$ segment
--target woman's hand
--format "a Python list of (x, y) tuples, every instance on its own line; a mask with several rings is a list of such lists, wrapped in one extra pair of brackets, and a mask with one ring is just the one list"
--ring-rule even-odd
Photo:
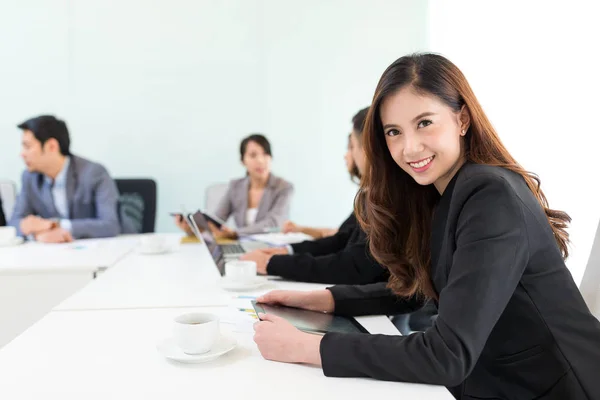
[(283, 224), (282, 228), (282, 232), (284, 233), (288, 233), (292, 232), (297, 233), (295, 232), (300, 232), (300, 227), (291, 221), (287, 221)]
[(175, 224), (188, 235), (191, 236), (193, 235), (193, 232), (187, 222), (180, 213), (174, 217)]
[(270, 314), (259, 314), (260, 322), (255, 323), (254, 328), (255, 331), (254, 340), (264, 358), (270, 360), (291, 363), (306, 363), (321, 366), (320, 347), (322, 336), (310, 334), (300, 331), (284, 319), (280, 317)]

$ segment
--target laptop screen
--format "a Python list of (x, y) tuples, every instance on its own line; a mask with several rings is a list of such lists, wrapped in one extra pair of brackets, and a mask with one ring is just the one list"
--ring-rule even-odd
[(196, 237), (200, 240), (205, 242), (221, 276), (225, 274), (225, 258), (221, 246), (217, 244), (215, 239), (210, 230), (207, 222), (202, 213), (198, 211), (194, 214), (188, 214), (188, 221)]

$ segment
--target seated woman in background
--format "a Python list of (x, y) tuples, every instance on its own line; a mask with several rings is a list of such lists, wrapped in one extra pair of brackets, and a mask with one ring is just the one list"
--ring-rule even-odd
[[(292, 184), (272, 174), (271, 169), (272, 153), (270, 144), (265, 136), (258, 134), (253, 134), (242, 140), (240, 147), (241, 162), (247, 168), (247, 174), (244, 178), (232, 180), (214, 215), (225, 222), (232, 215), (238, 230), (234, 231), (223, 225), (220, 230), (211, 224), (211, 229), (215, 238), (236, 238), (240, 234), (249, 234), (263, 232), (268, 229), (280, 227), (289, 216), (289, 211), (293, 190)], [(175, 221), (179, 227), (191, 235), (192, 231), (179, 215)]]
[[(261, 249), (243, 255), (240, 259), (257, 262), (257, 273), (280, 276), (285, 279), (306, 282), (328, 283), (339, 284), (364, 284), (387, 281), (388, 275), (387, 270), (373, 260), (367, 249), (366, 236), (359, 225), (353, 211), (335, 235), (329, 237), (297, 243), (285, 247)], [(366, 157), (361, 141), (364, 123), (368, 111), (368, 107), (361, 110), (352, 118), (353, 130), (351, 137), (352, 158), (362, 175), (366, 164)]]
[[(313, 237), (313, 238), (318, 239), (332, 236), (337, 233), (339, 229), (306, 227), (297, 225), (291, 221), (286, 221), (282, 228), (282, 233), (288, 233), (292, 232), (297, 233), (303, 233)], [(348, 134), (348, 142), (347, 151), (344, 155), (344, 160), (348, 171), (353, 182), (360, 182), (360, 173), (352, 155), (353, 144), (352, 138), (352, 134)]]
[(590, 312), (564, 261), (568, 253), (567, 214), (550, 208), (536, 176), (525, 171), (503, 145), (462, 72), (446, 58), (430, 53), (402, 57), (386, 69), (378, 84), (363, 133), (367, 164), (355, 205), (357, 217), (367, 233), (371, 253), (391, 274), (389, 282), (362, 286), (339, 286), (310, 292), (274, 291), (256, 301), (353, 316), (372, 314), (386, 315), (419, 308), (427, 298), (432, 300), (440, 312), (432, 328), (406, 336), (331, 333), (321, 336), (301, 332), (287, 321), (272, 315), (259, 315), (262, 321), (255, 324), (255, 340), (263, 357), (277, 361), (320, 365), (328, 377), (368, 377), (384, 380), (446, 385), (457, 399), (506, 399), (583, 400), (600, 399), (600, 323)]

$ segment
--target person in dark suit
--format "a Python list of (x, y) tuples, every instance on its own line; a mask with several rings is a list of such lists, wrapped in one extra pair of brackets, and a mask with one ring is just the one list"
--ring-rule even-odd
[(272, 292), (257, 300), (345, 315), (386, 314), (417, 309), (430, 298), (440, 311), (432, 328), (407, 336), (329, 333), (321, 337), (301, 332), (284, 320), (267, 314), (255, 327), (255, 341), (266, 359), (321, 365), (326, 376), (347, 377), (371, 377), (375, 379), (445, 385), (457, 399), (600, 399), (600, 382), (597, 369), (600, 364), (600, 323), (589, 311), (563, 260), (568, 254), (567, 213), (550, 209), (536, 177), (522, 169), (504, 147), (460, 70), (446, 58), (431, 53), (400, 57), (382, 74), (364, 130), (368, 166), (356, 206), (361, 225), (365, 227), (373, 256), (391, 271), (390, 282), (361, 286), (338, 286), (315, 292)]
[[(246, 177), (232, 180), (214, 215), (225, 222), (232, 215), (238, 229), (233, 230), (223, 225), (221, 229), (217, 229), (214, 225), (210, 224), (213, 235), (217, 238), (236, 238), (241, 234), (261, 233), (280, 226), (289, 218), (289, 212), (294, 189), (292, 184), (283, 179), (272, 174), (271, 169), (272, 152), (270, 143), (264, 135), (254, 134), (243, 139), (240, 146), (240, 154), (241, 160), (247, 171)], [(191, 229), (179, 214), (175, 220), (176, 224), (189, 235), (193, 235)]]
[[(243, 255), (241, 259), (255, 261), (257, 265), (257, 271), (262, 274), (276, 275), (287, 279), (306, 282), (313, 282), (339, 284), (364, 284), (388, 280), (387, 271), (372, 258), (366, 248), (366, 236), (358, 224), (353, 212), (340, 227), (337, 233), (332, 236), (311, 241), (307, 241), (280, 248), (271, 248), (259, 250)], [(350, 138), (352, 158), (359, 174), (364, 170), (366, 161), (364, 151), (360, 143), (366, 115), (368, 111), (368, 107), (359, 111), (353, 118), (353, 130)]]
[(22, 156), (27, 167), (22, 176), (21, 192), (18, 196), (9, 224), (16, 228), (19, 235), (33, 238), (42, 242), (64, 242), (80, 238), (112, 237), (120, 233), (120, 225), (117, 212), (118, 192), (115, 183), (102, 165), (71, 154), (69, 133), (65, 122), (52, 116), (44, 115), (27, 120), (18, 126), (23, 131), (22, 148)]
[[(282, 227), (282, 233), (303, 233), (317, 239), (333, 236), (351, 219), (349, 217), (338, 229), (326, 228), (318, 228), (299, 225), (291, 221), (286, 221)], [(348, 135), (348, 141), (347, 150), (344, 155), (344, 159), (351, 181), (356, 182), (360, 182), (360, 173), (353, 158), (353, 144), (356, 140), (356, 134), (353, 140), (353, 135), (352, 133)]]
[(2, 199), (0, 196), (0, 227), (6, 225), (6, 221), (4, 212), (3, 210)]

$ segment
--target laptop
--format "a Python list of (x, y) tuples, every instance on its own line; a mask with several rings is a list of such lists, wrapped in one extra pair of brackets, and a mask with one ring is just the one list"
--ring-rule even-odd
[(263, 242), (253, 241), (248, 241), (223, 244), (218, 244), (209, 227), (208, 222), (201, 211), (192, 214), (187, 214), (187, 220), (195, 236), (200, 240), (206, 243), (213, 259), (217, 265), (219, 272), (224, 276), (224, 266), (227, 261), (239, 259), (244, 254), (259, 249), (271, 247)]

